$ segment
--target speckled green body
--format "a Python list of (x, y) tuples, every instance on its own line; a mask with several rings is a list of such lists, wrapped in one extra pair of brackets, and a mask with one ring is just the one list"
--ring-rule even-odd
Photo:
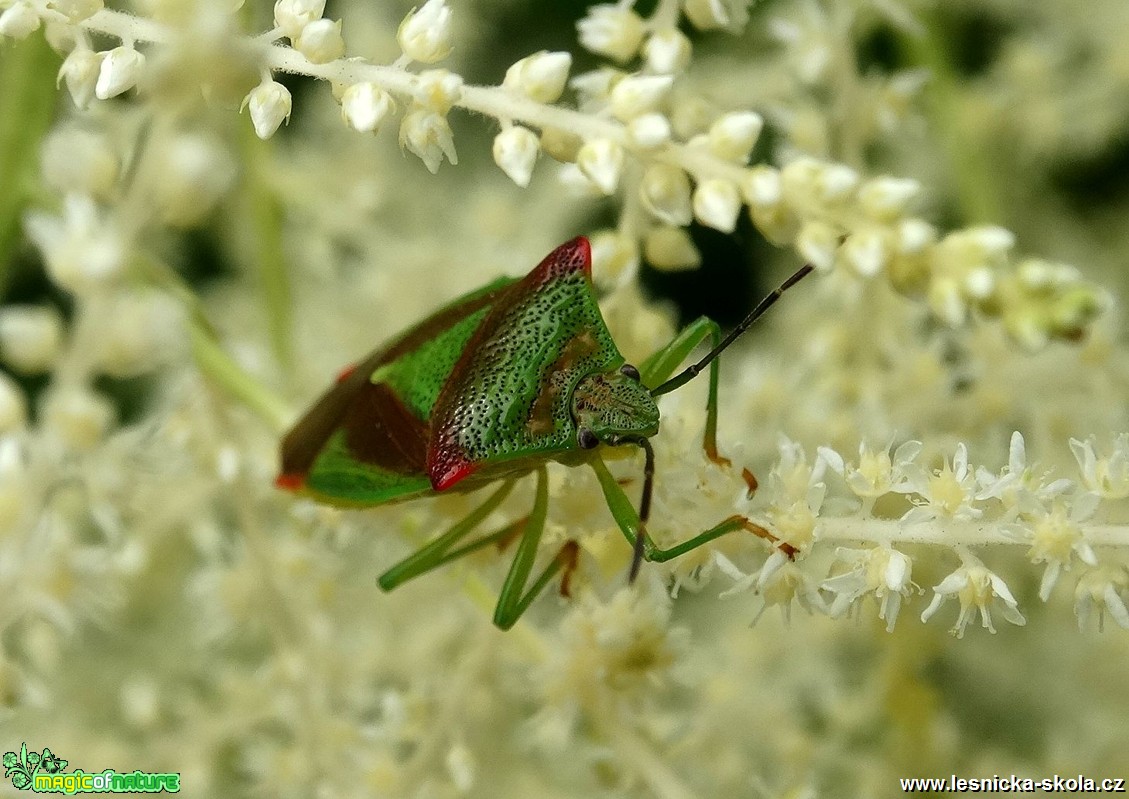
[[(280, 485), (337, 504), (376, 505), (438, 491), (471, 489), (503, 477), (528, 472), (546, 460), (577, 461), (587, 455), (577, 446), (577, 415), (590, 403), (579, 398), (576, 389), (618, 369), (624, 362), (602, 318), (592, 290), (588, 241), (578, 238), (559, 247), (522, 280), (498, 280), (451, 303), (343, 375), (283, 440)], [(629, 400), (617, 384), (608, 388), (603, 381), (612, 412)], [(657, 427), (657, 412), (647, 394), (644, 432), (651, 435)]]

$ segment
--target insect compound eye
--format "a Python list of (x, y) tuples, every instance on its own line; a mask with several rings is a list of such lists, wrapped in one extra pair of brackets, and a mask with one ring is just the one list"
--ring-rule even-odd
[(636, 367), (630, 364), (625, 364), (619, 368), (620, 373), (636, 381), (641, 379), (640, 373)]
[(595, 433), (591, 430), (582, 426), (577, 433), (577, 439), (579, 446), (583, 449), (593, 449), (598, 445), (599, 441)]

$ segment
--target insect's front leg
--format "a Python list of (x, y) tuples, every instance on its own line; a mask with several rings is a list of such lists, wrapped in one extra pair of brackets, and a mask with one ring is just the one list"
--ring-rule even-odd
[(665, 549), (657, 547), (646, 531), (633, 505), (601, 459), (595, 457), (590, 463), (599, 481), (606, 501), (616, 523), (629, 543), (634, 544), (637, 536), (642, 534), (644, 559), (648, 561), (659, 562), (667, 561), (686, 553), (728, 533), (743, 529), (765, 539), (790, 558), (795, 557), (796, 549), (764, 528), (739, 515), (735, 515), (677, 545)]
[[(647, 358), (639, 369), (643, 385), (654, 388), (667, 380), (702, 341), (709, 337), (714, 348), (721, 342), (721, 331), (717, 323), (703, 315), (683, 329), (670, 343)], [(707, 457), (719, 465), (728, 466), (731, 461), (719, 455), (716, 440), (718, 405), (719, 359), (715, 359), (709, 363), (709, 385), (707, 403), (707, 417), (703, 445)], [(687, 381), (692, 378), (691, 374), (686, 377)]]

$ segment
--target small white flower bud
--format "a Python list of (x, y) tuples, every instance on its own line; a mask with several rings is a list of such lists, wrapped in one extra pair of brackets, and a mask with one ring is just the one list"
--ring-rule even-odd
[(284, 34), (292, 40), (296, 40), (305, 26), (321, 18), (324, 12), (325, 0), (277, 0), (274, 6), (274, 15), (275, 25), (282, 30)]
[(553, 103), (559, 99), (567, 82), (572, 60), (570, 53), (541, 51), (517, 61), (507, 70), (503, 83), (504, 87), (520, 92), (535, 101), (543, 103)]
[(85, 110), (95, 95), (96, 86), (100, 71), (102, 55), (86, 48), (76, 48), (70, 52), (64, 60), (58, 73), (57, 84), (64, 81), (76, 107), (81, 110)]
[(986, 225), (968, 229), (965, 233), (970, 243), (980, 248), (990, 257), (1004, 256), (1015, 244), (1015, 236), (1010, 230), (998, 226)]
[(823, 167), (819, 172), (818, 183), (821, 199), (828, 202), (834, 202), (847, 199), (858, 187), (860, 180), (859, 174), (849, 167), (841, 164), (831, 164)]
[(568, 83), (578, 96), (581, 111), (593, 111), (601, 109), (609, 101), (612, 90), (616, 84), (626, 76), (622, 71), (609, 67), (603, 67), (574, 76)]
[(693, 195), (693, 208), (695, 217), (704, 225), (726, 233), (732, 232), (735, 228), (737, 218), (741, 208), (741, 199), (736, 185), (730, 181), (719, 179), (709, 179), (699, 183)]
[(540, 144), (545, 153), (556, 160), (563, 163), (570, 163), (575, 161), (582, 143), (581, 139), (573, 133), (557, 128), (547, 127), (542, 129)]
[(317, 19), (304, 26), (298, 36), (293, 42), (295, 48), (305, 56), (312, 64), (325, 64), (341, 58), (345, 52), (345, 43), (341, 34), (341, 20)]
[(884, 176), (868, 180), (861, 188), (859, 194), (859, 200), (865, 213), (873, 219), (885, 222), (892, 221), (901, 216), (920, 191), (921, 187), (917, 180)]
[(763, 128), (763, 118), (755, 112), (735, 112), (724, 115), (711, 126), (709, 132), (709, 147), (714, 154), (721, 158), (743, 164), (747, 163), (751, 152)]
[(445, 115), (450, 109), (461, 97), (463, 88), (463, 80), (461, 76), (444, 69), (435, 69), (422, 72), (419, 76), (419, 81), (415, 94), (416, 102), (420, 105), (441, 114)]
[(603, 193), (580, 169), (575, 163), (563, 163), (558, 170), (557, 179), (571, 197), (587, 199), (593, 199), (603, 197)]
[(54, 389), (47, 393), (42, 402), (41, 419), (44, 428), (57, 436), (69, 447), (76, 450), (88, 450), (96, 444), (114, 421), (115, 413), (111, 404), (106, 398), (83, 387), (69, 386)]
[(885, 267), (889, 260), (890, 254), (886, 239), (881, 229), (870, 228), (861, 230), (850, 235), (842, 246), (842, 250), (845, 261), (860, 275), (864, 277), (872, 277), (877, 274)]
[(624, 78), (615, 85), (611, 93), (611, 108), (614, 115), (622, 121), (626, 121), (645, 113), (653, 111), (664, 101), (670, 90), (673, 82), (673, 77), (669, 75), (641, 75)]
[(667, 117), (660, 113), (655, 112), (641, 115), (633, 119), (628, 123), (627, 132), (633, 144), (637, 147), (644, 150), (654, 150), (668, 143), (672, 135), (671, 125)]
[(628, 61), (637, 53), (645, 33), (644, 21), (633, 11), (608, 4), (590, 7), (586, 16), (577, 23), (580, 42), (585, 48), (594, 53), (607, 56), (621, 63)]
[(994, 293), (997, 283), (994, 273), (987, 267), (978, 267), (968, 272), (963, 278), (963, 290), (968, 297), (980, 301), (988, 299)]
[(663, 164), (654, 164), (646, 170), (640, 184), (640, 198), (645, 208), (660, 221), (671, 226), (686, 226), (692, 221), (691, 190), (690, 180), (685, 171), (675, 166)]
[(118, 276), (122, 270), (125, 259), (125, 244), (121, 233), (113, 223), (100, 214), (97, 206), (89, 196), (69, 192), (64, 198), (62, 218), (42, 212), (30, 212), (25, 219), (25, 228), (46, 261), (48, 275), (57, 284), (67, 290), (77, 293), (88, 292), (104, 285)]
[(691, 41), (678, 28), (668, 28), (656, 32), (649, 37), (644, 45), (643, 51), (647, 67), (651, 72), (659, 74), (674, 74), (682, 72), (688, 64), (691, 56)]
[(593, 267), (593, 278), (599, 288), (609, 290), (620, 284), (621, 280), (634, 274), (638, 266), (639, 254), (637, 244), (633, 238), (613, 230), (602, 230), (589, 236), (591, 246)]
[(362, 82), (348, 86), (342, 95), (342, 118), (348, 126), (359, 132), (375, 132), (386, 117), (395, 112), (395, 104), (389, 94), (374, 83)]
[(657, 269), (665, 271), (678, 271), (694, 269), (701, 264), (701, 256), (686, 230), (679, 227), (656, 227), (647, 232), (644, 243), (644, 255), (648, 263)]
[(152, 291), (118, 293), (112, 301), (111, 313), (95, 346), (96, 366), (105, 374), (119, 378), (140, 375), (151, 371), (177, 354), (185, 337), (183, 309), (169, 296)]
[(52, 306), (9, 305), (0, 309), (0, 351), (5, 362), (17, 371), (26, 374), (38, 374), (48, 371), (54, 364), (61, 349), (63, 337), (63, 323), (59, 312)]
[(752, 207), (771, 207), (777, 205), (782, 200), (782, 188), (780, 172), (775, 168), (765, 165), (758, 165), (747, 172), (742, 184), (743, 197)]
[(445, 117), (428, 109), (416, 108), (407, 114), (401, 124), (399, 139), (401, 147), (409, 150), (420, 158), (431, 173), (436, 173), (445, 155), (450, 164), (457, 164), (457, 156), (450, 127)]
[(606, 139), (597, 139), (588, 142), (581, 147), (577, 157), (577, 164), (580, 169), (604, 194), (609, 196), (615, 192), (623, 169), (625, 157), (623, 150), (618, 144)]
[(0, 372), (0, 433), (7, 433), (24, 426), (27, 420), (27, 400), (17, 383), (4, 373)]
[(96, 97), (100, 99), (108, 99), (119, 95), (132, 88), (137, 84), (145, 65), (145, 56), (130, 46), (123, 45), (103, 54), (95, 90)]
[(817, 269), (826, 271), (831, 269), (834, 264), (836, 252), (839, 245), (839, 235), (838, 231), (826, 223), (815, 221), (810, 221), (804, 224), (797, 237), (796, 246), (797, 250), (803, 258)]
[(70, 23), (57, 20), (51, 20), (44, 23), (44, 37), (48, 44), (55, 52), (64, 57), (78, 46), (75, 34), (77, 28)]
[(272, 80), (264, 80), (246, 96), (241, 109), (248, 109), (257, 136), (265, 141), (274, 134), (283, 122), (289, 119), (292, 108), (292, 99), (288, 90), (281, 84)]
[(72, 23), (79, 23), (89, 18), (104, 8), (104, 0), (48, 0), (46, 7), (62, 14)]
[(434, 63), (447, 57), (452, 49), (451, 22), (451, 11), (447, 6), (445, 0), (428, 0), (421, 8), (412, 10), (404, 19), (399, 27), (397, 38), (403, 53), (413, 60), (424, 63)]
[(532, 131), (522, 126), (514, 125), (502, 131), (495, 137), (493, 145), (493, 156), (496, 164), (520, 187), (528, 186), (536, 159), (540, 150), (540, 145), (537, 135)]
[(915, 218), (910, 218), (901, 221), (897, 226), (898, 242), (897, 246), (899, 253), (910, 254), (918, 254), (923, 252), (937, 241), (937, 234), (935, 228), (923, 220)]
[(29, 4), (21, 1), (12, 5), (0, 13), (0, 34), (18, 40), (22, 40), (38, 29), (40, 25), (40, 17)]

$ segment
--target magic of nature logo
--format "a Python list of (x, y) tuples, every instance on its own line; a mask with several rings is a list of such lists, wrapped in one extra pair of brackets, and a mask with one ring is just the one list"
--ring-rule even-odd
[(112, 769), (91, 773), (78, 769), (69, 772), (65, 771), (69, 761), (60, 757), (46, 747), (41, 752), (29, 750), (25, 741), (18, 752), (10, 751), (3, 754), (4, 776), (12, 781), (13, 786), (20, 790), (69, 794), (99, 792), (122, 793), (135, 793), (180, 792), (180, 773), (155, 773), (138, 771), (119, 773)]

